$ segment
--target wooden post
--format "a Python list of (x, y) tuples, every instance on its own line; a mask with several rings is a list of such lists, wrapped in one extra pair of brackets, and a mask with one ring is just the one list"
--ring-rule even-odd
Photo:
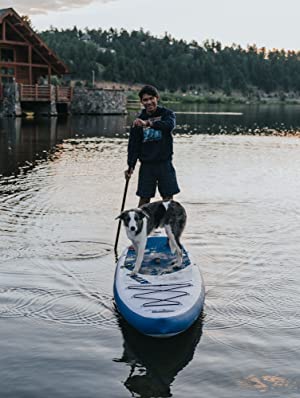
[(48, 65), (48, 83), (50, 86), (51, 82), (51, 67), (52, 66)]
[(31, 85), (33, 84), (32, 75), (32, 48), (31, 44), (28, 48), (29, 53), (28, 54), (29, 70), (29, 84)]
[(35, 84), (35, 100), (38, 100), (38, 84)]
[(6, 40), (6, 21), (3, 21), (2, 28), (2, 36), (3, 40)]

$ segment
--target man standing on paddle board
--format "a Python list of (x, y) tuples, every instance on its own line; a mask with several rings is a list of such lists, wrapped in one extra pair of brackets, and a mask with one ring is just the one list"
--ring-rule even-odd
[(146, 85), (139, 91), (139, 97), (144, 109), (134, 121), (130, 131), (128, 146), (128, 170), (125, 171), (125, 178), (129, 179), (133, 173), (135, 167), (138, 159), (140, 164), (137, 193), (140, 198), (138, 206), (148, 203), (155, 194), (157, 188), (163, 200), (168, 200), (172, 199), (174, 195), (180, 192), (177, 181), (176, 172), (172, 163), (173, 149), (173, 140), (172, 131), (175, 127), (176, 123), (176, 118), (174, 112), (164, 107), (158, 105), (159, 95), (157, 89), (151, 85)]

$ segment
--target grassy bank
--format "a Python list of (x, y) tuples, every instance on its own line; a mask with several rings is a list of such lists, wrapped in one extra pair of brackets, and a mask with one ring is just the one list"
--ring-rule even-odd
[[(247, 93), (235, 92), (230, 93), (230, 95), (220, 91), (207, 91), (203, 90), (198, 92), (197, 91), (185, 93), (179, 92), (172, 93), (167, 91), (160, 93), (162, 103), (202, 104), (280, 104), (300, 104), (300, 94), (294, 92), (290, 93), (277, 92), (271, 93), (266, 93), (259, 91), (252, 91)], [(131, 106), (135, 103), (139, 103), (138, 92), (136, 91), (128, 91), (128, 102)]]
[[(281, 91), (267, 93), (254, 87), (251, 87), (244, 91), (234, 91), (226, 92), (222, 90), (209, 90), (203, 87), (199, 87), (185, 92), (181, 91), (174, 92), (168, 91), (160, 91), (161, 102), (166, 103), (195, 104), (293, 104), (300, 105), (300, 92), (294, 91), (287, 92)], [(123, 90), (127, 95), (128, 103), (129, 107), (136, 108), (140, 104), (138, 93), (143, 85), (138, 83), (134, 85), (109, 81), (96, 81), (94, 88)], [(84, 81), (73, 81), (72, 85), (76, 85), (79, 84), (84, 86), (88, 83)]]

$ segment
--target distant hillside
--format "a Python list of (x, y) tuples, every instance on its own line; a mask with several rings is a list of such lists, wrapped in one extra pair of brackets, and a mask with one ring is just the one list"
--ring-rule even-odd
[(75, 27), (71, 30), (58, 30), (53, 28), (40, 34), (48, 44), (67, 64), (72, 72), (72, 78), (91, 80), (94, 70), (96, 80), (107, 80), (115, 82), (131, 84), (138, 83), (148, 83), (156, 85), (161, 90), (167, 89), (171, 91), (180, 90), (184, 91), (192, 89), (222, 90), (229, 96), (232, 90), (239, 90), (245, 94), (258, 89), (266, 92), (300, 92), (300, 52), (277, 50), (267, 51), (263, 48), (259, 49), (254, 45), (244, 49), (237, 45), (223, 47), (220, 42), (206, 41), (202, 46), (196, 42), (188, 43), (182, 40), (177, 40), (168, 35), (162, 38), (157, 38), (142, 30), (129, 33), (125, 30), (89, 30), (81, 31)]

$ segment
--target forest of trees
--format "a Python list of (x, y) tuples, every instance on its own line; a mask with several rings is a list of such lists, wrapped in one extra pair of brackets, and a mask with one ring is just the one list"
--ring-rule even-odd
[(93, 72), (97, 80), (105, 80), (128, 84), (139, 83), (148, 83), (156, 85), (160, 90), (166, 89), (172, 91), (179, 90), (183, 91), (200, 88), (211, 90), (222, 89), (228, 96), (234, 89), (245, 93), (257, 89), (267, 92), (281, 92), (300, 91), (300, 52), (277, 50), (268, 51), (264, 48), (258, 48), (254, 45), (249, 46), (245, 49), (238, 45), (224, 46), (218, 41), (206, 41), (202, 44), (176, 39), (167, 34), (162, 38), (154, 37), (148, 32), (142, 30), (130, 32), (123, 30), (117, 30), (87, 29), (83, 31), (76, 28), (60, 30), (52, 28), (39, 34), (42, 38), (70, 68), (72, 78), (90, 81)]

